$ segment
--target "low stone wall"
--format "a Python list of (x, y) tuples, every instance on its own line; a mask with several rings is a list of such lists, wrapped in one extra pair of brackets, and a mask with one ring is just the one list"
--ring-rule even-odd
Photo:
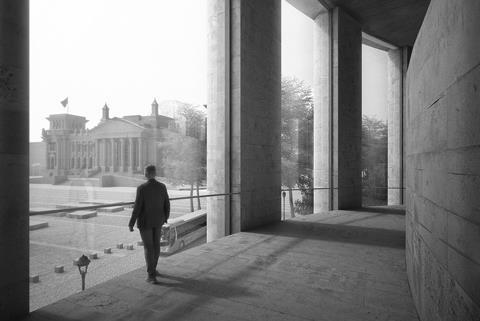
[(145, 180), (134, 177), (128, 177), (112, 175), (103, 175), (100, 179), (100, 186), (103, 187), (117, 187), (121, 186), (126, 187), (136, 187), (145, 182)]

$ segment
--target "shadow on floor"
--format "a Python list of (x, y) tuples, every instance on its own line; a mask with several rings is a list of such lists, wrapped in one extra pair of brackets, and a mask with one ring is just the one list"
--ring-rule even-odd
[(365, 227), (336, 224), (328, 224), (316, 222), (288, 220), (276, 224), (267, 228), (261, 228), (253, 230), (252, 232), (271, 235), (284, 236), (307, 239), (311, 239), (368, 245), (404, 249), (405, 247), (405, 231)]
[[(187, 277), (180, 276), (177, 271), (163, 273), (157, 278), (159, 283), (155, 285), (147, 284), (143, 278), (143, 269), (134, 271), (62, 300), (33, 312), (22, 321), (61, 321), (86, 320), (90, 321), (105, 320), (182, 320), (194, 310), (207, 306), (216, 299), (226, 299), (238, 297), (256, 297), (256, 294), (249, 289), (249, 284), (244, 282), (252, 273), (264, 270), (269, 266), (277, 262), (278, 257), (303, 241), (303, 239), (294, 239), (262, 258), (258, 258), (246, 265), (229, 265), (229, 271), (226, 275), (215, 277), (208, 276), (217, 274), (213, 270), (220, 268), (233, 258), (257, 246), (261, 243), (274, 238), (272, 237), (262, 238), (248, 246), (234, 251), (220, 260), (212, 260), (211, 263), (205, 264), (191, 276)], [(105, 292), (100, 289), (114, 283), (121, 284), (119, 288), (114, 287)], [(121, 293), (123, 290), (129, 293), (126, 299)], [(141, 270), (142, 277), (134, 273)]]
[(388, 214), (405, 216), (405, 208), (398, 206), (399, 207), (385, 206), (366, 206), (368, 207), (363, 207), (359, 209), (353, 210), (351, 211), (356, 211), (374, 213)]

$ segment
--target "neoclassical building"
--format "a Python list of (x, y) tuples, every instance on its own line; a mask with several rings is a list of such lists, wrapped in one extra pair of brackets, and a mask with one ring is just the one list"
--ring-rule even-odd
[(186, 131), (180, 120), (158, 114), (158, 104), (155, 99), (151, 106), (151, 115), (147, 116), (135, 115), (109, 118), (109, 108), (106, 103), (102, 110), (102, 118), (98, 125), (90, 129), (85, 128), (88, 121), (85, 117), (69, 114), (55, 114), (48, 117), (50, 124), (49, 130), (42, 130), (42, 136), (46, 146), (46, 174), (50, 177), (62, 177), (70, 175), (76, 175), (87, 177), (100, 173), (111, 174), (115, 173), (124, 174), (130, 174), (141, 173), (145, 164), (154, 164), (161, 168), (161, 151), (159, 145), (167, 133), (185, 134)]

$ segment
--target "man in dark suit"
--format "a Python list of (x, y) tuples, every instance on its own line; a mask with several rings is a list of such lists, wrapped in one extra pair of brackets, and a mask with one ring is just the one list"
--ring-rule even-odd
[(156, 269), (160, 252), (160, 246), (161, 226), (168, 221), (170, 210), (170, 204), (166, 186), (155, 179), (156, 175), (156, 169), (154, 165), (149, 165), (145, 167), (145, 177), (149, 180), (137, 188), (135, 203), (131, 218), (129, 224), (130, 231), (132, 232), (136, 221), (143, 242), (148, 275), (147, 282), (152, 283), (157, 283), (156, 276), (160, 276)]

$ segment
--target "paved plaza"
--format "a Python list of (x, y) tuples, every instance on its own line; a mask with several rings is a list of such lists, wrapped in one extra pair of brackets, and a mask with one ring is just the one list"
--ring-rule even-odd
[[(397, 208), (373, 208), (360, 211), (337, 211), (300, 217), (252, 231), (235, 234), (163, 259), (160, 268), (160, 285), (146, 284), (143, 268), (134, 270), (40, 309), (31, 314), (29, 321), (84, 320), (258, 320), (323, 320), (336, 321), (355, 320), (414, 321), (418, 320), (409, 289), (405, 268), (405, 218), (402, 210)], [(107, 260), (121, 260), (113, 255)]]
[[(144, 266), (143, 247), (136, 244), (141, 239), (138, 230), (132, 233), (128, 231), (128, 223), (132, 208), (126, 208), (122, 211), (111, 213), (98, 212), (96, 217), (85, 219), (75, 219), (64, 216), (46, 215), (35, 216), (32, 220), (48, 223), (49, 226), (30, 231), (30, 275), (39, 275), (40, 283), (30, 283), (30, 310), (32, 311), (78, 292), (81, 288), (81, 280), (77, 267), (73, 265), (73, 260), (79, 257), (83, 254), (98, 253), (98, 259), (92, 261), (89, 266), (86, 281), (87, 288), (128, 272)], [(76, 195), (70, 191), (82, 188), (46, 187), (33, 186), (31, 189), (32, 199), (36, 201), (37, 209), (55, 208), (55, 195), (52, 190), (56, 191), (57, 203), (72, 202), (71, 195)], [(172, 211), (171, 218), (176, 218), (189, 212), (189, 200), (180, 200), (171, 202)], [(116, 188), (119, 193), (114, 194), (115, 189), (109, 189), (109, 196), (115, 201), (133, 201), (133, 199), (120, 199), (126, 195), (135, 195), (135, 188)], [(171, 191), (171, 197), (188, 195), (189, 191)], [(54, 266), (64, 265), (64, 273), (54, 273)], [(134, 244), (134, 250), (126, 250), (126, 244)], [(112, 248), (112, 254), (104, 254), (104, 248)], [(43, 203), (39, 201), (46, 192), (48, 196)], [(118, 243), (124, 243), (124, 249), (116, 249)], [(191, 246), (206, 242), (203, 238)], [(202, 199), (202, 206), (206, 206), (206, 201)], [(64, 195), (70, 195), (67, 200)], [(101, 188), (97, 188), (99, 194)], [(195, 199), (195, 209), (197, 204)]]

